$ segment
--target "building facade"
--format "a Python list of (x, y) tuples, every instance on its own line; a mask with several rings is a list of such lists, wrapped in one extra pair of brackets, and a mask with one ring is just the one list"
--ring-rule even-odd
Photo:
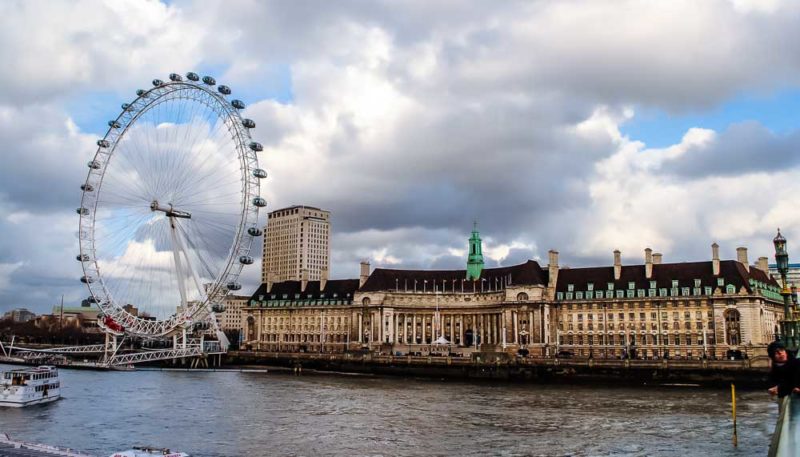
[(232, 330), (243, 330), (242, 319), (242, 308), (246, 305), (250, 298), (249, 296), (233, 295), (227, 295), (224, 301), (225, 308), (224, 312), (216, 313), (220, 327), (223, 331)]
[(328, 278), (330, 251), (330, 212), (309, 206), (293, 206), (270, 212), (264, 235), (262, 267), (262, 283), (273, 282), (308, 280), (319, 280)]
[(24, 323), (36, 319), (36, 314), (32, 312), (25, 308), (19, 308), (6, 312), (3, 317), (5, 319), (10, 320), (15, 323)]
[(742, 247), (737, 260), (720, 260), (715, 243), (711, 261), (663, 264), (660, 255), (646, 249), (644, 264), (622, 266), (619, 251), (615, 251), (613, 266), (589, 268), (559, 268), (557, 251), (549, 252), (549, 264), (544, 268), (534, 261), (503, 268), (482, 268), (476, 279), (473, 269), (440, 271), (375, 269), (363, 262), (359, 280), (287, 281), (263, 284), (242, 310), (245, 346), (255, 350), (334, 352), (366, 348), (394, 355), (443, 353), (466, 356), (473, 352), (505, 352), (547, 357), (562, 353), (579, 357), (696, 358), (750, 357), (764, 354), (766, 345), (774, 339), (783, 310), (780, 288), (761, 261), (758, 267), (749, 265)]

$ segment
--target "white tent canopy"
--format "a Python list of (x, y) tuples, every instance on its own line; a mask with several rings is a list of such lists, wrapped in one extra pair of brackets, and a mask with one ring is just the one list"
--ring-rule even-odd
[(440, 345), (448, 345), (451, 343), (443, 336), (441, 336), (433, 342), (433, 344)]

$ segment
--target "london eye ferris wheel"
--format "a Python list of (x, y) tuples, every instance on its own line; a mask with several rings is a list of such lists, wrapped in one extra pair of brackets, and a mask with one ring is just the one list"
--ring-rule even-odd
[(240, 116), (245, 104), (238, 99), (229, 100), (231, 89), (208, 76), (202, 78), (191, 72), (184, 76), (172, 73), (167, 81), (153, 80), (151, 89), (140, 89), (132, 102), (122, 104), (120, 114), (109, 122), (105, 136), (99, 140), (82, 190), (79, 233), (80, 251), (77, 257), (83, 268), (82, 282), (88, 286), (91, 301), (99, 306), (102, 316), (98, 323), (109, 333), (139, 336), (166, 336), (215, 323), (214, 313), (222, 311), (225, 294), (241, 289), (239, 275), (244, 267), (255, 262), (250, 253), (254, 240), (263, 234), (258, 222), (258, 210), (267, 204), (259, 194), (261, 180), (268, 174), (258, 166), (257, 154), (263, 147), (249, 136), (256, 122)]

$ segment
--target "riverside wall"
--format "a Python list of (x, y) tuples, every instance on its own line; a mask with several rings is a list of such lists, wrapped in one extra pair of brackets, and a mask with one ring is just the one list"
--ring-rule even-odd
[(505, 353), (477, 353), (470, 357), (404, 356), (381, 355), (366, 353), (325, 354), (313, 353), (285, 353), (254, 351), (230, 351), (226, 358), (226, 365), (260, 365), (292, 368), (298, 372), (310, 370), (422, 377), (464, 379), (490, 379), (516, 381), (590, 383), (594, 382), (657, 385), (687, 383), (703, 385), (726, 385), (734, 382), (738, 386), (759, 388), (765, 387), (769, 367), (768, 360), (758, 358), (743, 360), (674, 360), (567, 359), (522, 357), (512, 357)]

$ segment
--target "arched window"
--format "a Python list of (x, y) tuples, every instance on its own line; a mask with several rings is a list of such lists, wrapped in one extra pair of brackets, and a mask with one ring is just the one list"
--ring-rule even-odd
[(517, 296), (517, 301), (525, 301), (529, 300), (528, 294), (524, 292), (520, 292)]
[(733, 346), (741, 344), (740, 325), (740, 314), (738, 310), (734, 309), (729, 309), (724, 313), (726, 328), (726, 344)]
[(362, 305), (365, 306), (369, 306), (371, 302), (370, 298), (368, 297), (366, 297), (362, 299)]

